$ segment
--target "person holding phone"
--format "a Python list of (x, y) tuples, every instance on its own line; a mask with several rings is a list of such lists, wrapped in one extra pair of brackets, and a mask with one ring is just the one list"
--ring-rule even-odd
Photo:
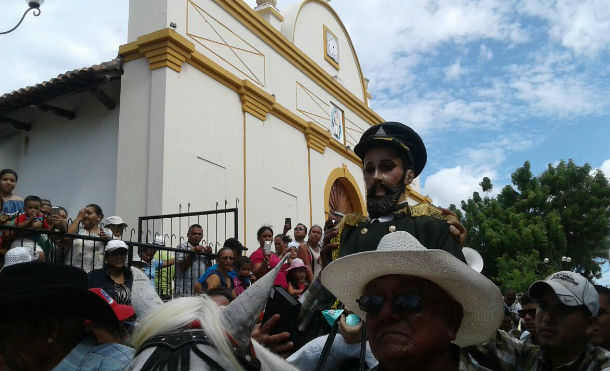
[(280, 258), (272, 251), (271, 246), (273, 239), (273, 229), (269, 226), (261, 226), (257, 232), (257, 237), (259, 244), (259, 248), (253, 252), (250, 257), (252, 264), (252, 270), (257, 279), (259, 279), (275, 267), (280, 262)]

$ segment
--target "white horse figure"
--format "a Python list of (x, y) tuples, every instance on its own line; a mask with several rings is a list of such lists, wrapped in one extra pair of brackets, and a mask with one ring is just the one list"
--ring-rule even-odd
[(132, 304), (140, 320), (131, 341), (136, 348), (136, 355), (128, 370), (211, 370), (248, 370), (298, 370), (282, 358), (276, 355), (252, 339), (251, 333), (256, 321), (266, 302), (276, 276), (286, 257), (275, 268), (257, 281), (229, 305), (225, 307), (219, 307), (206, 296), (178, 298), (163, 304), (145, 274), (137, 269), (132, 269), (134, 276), (132, 292)]

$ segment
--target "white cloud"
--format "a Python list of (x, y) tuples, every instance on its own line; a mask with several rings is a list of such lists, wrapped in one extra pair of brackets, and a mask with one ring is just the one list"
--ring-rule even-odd
[(523, 0), (517, 8), (526, 14), (542, 18), (549, 24), (548, 31), (550, 37), (559, 42), (565, 47), (572, 50), (577, 54), (593, 57), (599, 53), (608, 50), (610, 41), (610, 20), (608, 16), (610, 9), (608, 1), (602, 0), (543, 0), (533, 1)]
[(497, 175), (495, 171), (489, 169), (485, 170), (469, 168), (467, 167), (457, 166), (455, 167), (442, 169), (435, 173), (426, 177), (421, 193), (427, 195), (432, 198), (434, 204), (443, 207), (448, 207), (451, 203), (459, 207), (462, 200), (466, 200), (471, 197), (473, 192), (483, 193), (479, 184), (485, 176), (489, 177), (492, 181)]
[(487, 61), (491, 61), (493, 58), (493, 51), (488, 47), (484, 44), (481, 44), (480, 47), (479, 54), (479, 58), (482, 60)]
[(466, 69), (462, 68), (461, 63), (461, 58), (458, 58), (453, 64), (449, 66), (444, 69), (445, 78), (448, 80), (459, 80), (460, 76), (466, 73)]
[(599, 167), (595, 169), (593, 169), (591, 173), (593, 173), (597, 170), (601, 170), (608, 179), (610, 180), (610, 159), (606, 159)]

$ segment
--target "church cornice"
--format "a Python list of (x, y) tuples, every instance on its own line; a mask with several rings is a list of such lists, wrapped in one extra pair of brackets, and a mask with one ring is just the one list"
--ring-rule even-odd
[(167, 67), (177, 72), (181, 72), (182, 65), (189, 60), (192, 54), (196, 50), (194, 44), (172, 29), (167, 28), (159, 30), (149, 34), (141, 36), (134, 42), (119, 47), (119, 54), (123, 57), (125, 62), (137, 59), (141, 57), (146, 57), (149, 62), (149, 68), (152, 70), (160, 68)]
[(322, 154), (325, 152), (326, 146), (328, 148), (331, 137), (329, 132), (318, 125), (312, 122), (307, 122), (307, 126), (304, 132), (307, 142), (307, 147), (313, 149)]
[(265, 121), (267, 115), (271, 110), (275, 102), (275, 98), (247, 80), (242, 80), (242, 85), (238, 91), (239, 92), (242, 104), (242, 110), (253, 115), (262, 121)]

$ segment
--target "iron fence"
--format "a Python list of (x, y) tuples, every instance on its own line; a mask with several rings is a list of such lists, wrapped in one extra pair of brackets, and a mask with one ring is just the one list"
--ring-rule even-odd
[[(231, 237), (238, 238), (238, 229), (239, 225), (238, 214), (238, 209), (239, 199), (235, 199), (235, 208), (227, 208), (228, 204), (227, 200), (224, 201), (224, 208), (220, 210), (218, 201), (214, 210), (200, 211), (190, 212), (190, 203), (187, 204), (187, 210), (184, 214), (180, 203), (178, 213), (139, 217), (137, 234), (138, 242), (150, 243), (154, 242), (155, 237), (160, 236), (166, 246), (179, 246), (184, 245), (187, 241), (187, 234), (190, 226), (194, 224), (201, 225), (203, 232), (203, 237), (201, 244), (207, 246), (211, 246), (215, 254), (226, 240)], [(133, 234), (133, 229), (130, 236), (130, 241)]]
[[(206, 268), (215, 263), (216, 254), (170, 247), (162, 245), (128, 240), (123, 240), (128, 248), (125, 264), (127, 268), (135, 267), (140, 269), (147, 274), (160, 297), (167, 300), (175, 296), (194, 295), (196, 283), (204, 273)], [(2, 237), (0, 256), (4, 265), (4, 255), (10, 248), (22, 246), (29, 250), (31, 255), (40, 255), (39, 259), (49, 262), (75, 266), (84, 270), (88, 273), (96, 269), (106, 269), (104, 258), (110, 238), (105, 238), (89, 234), (71, 234), (66, 232), (1, 225)], [(189, 267), (183, 266), (185, 261), (190, 263)]]

